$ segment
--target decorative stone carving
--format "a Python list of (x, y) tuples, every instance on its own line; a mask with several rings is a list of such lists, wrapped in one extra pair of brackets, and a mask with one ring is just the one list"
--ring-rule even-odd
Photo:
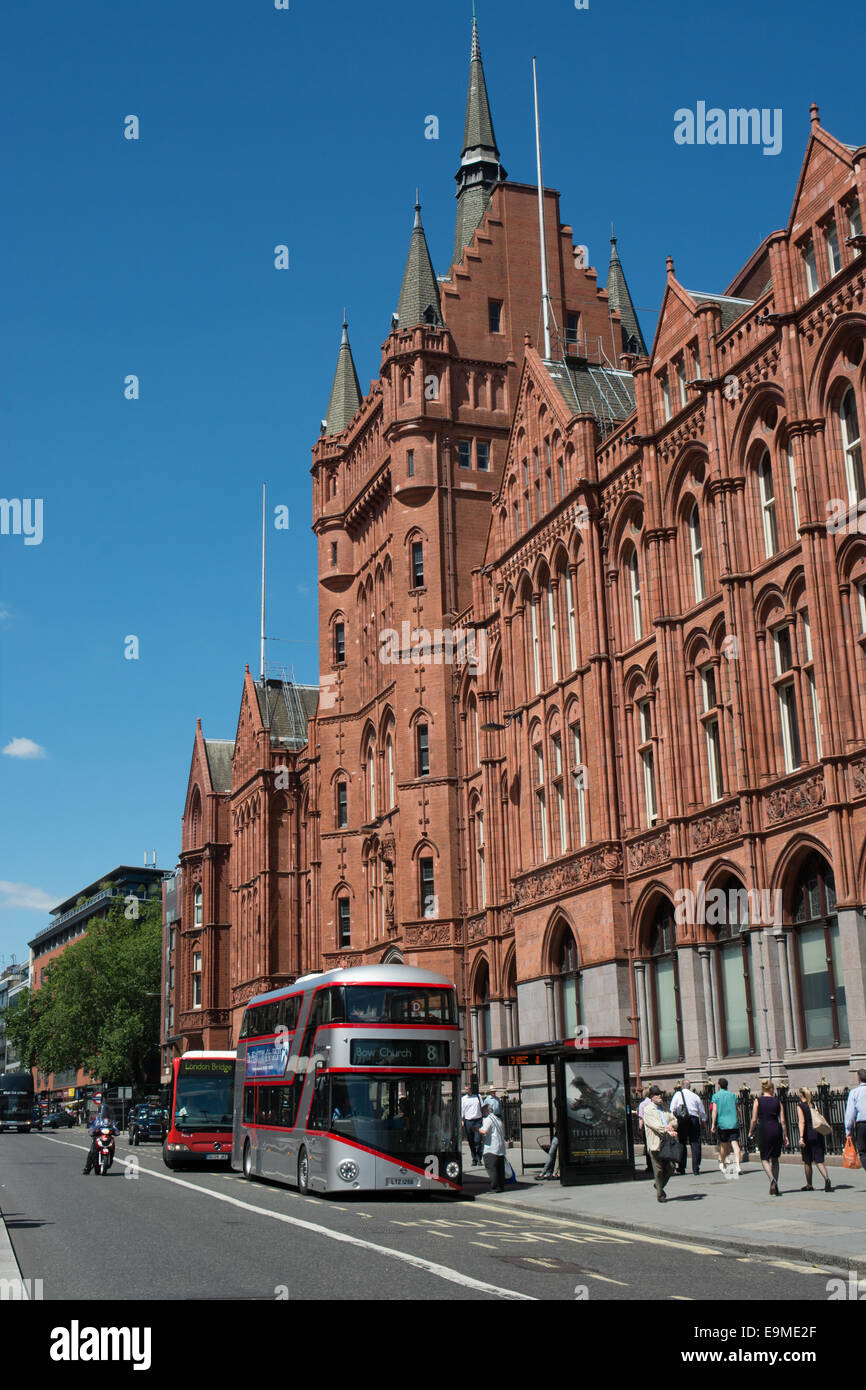
[(432, 946), (443, 946), (451, 944), (451, 928), (449, 923), (426, 923), (415, 926), (407, 926), (405, 933), (407, 947)]
[(670, 859), (670, 834), (668, 830), (664, 830), (629, 847), (629, 867), (632, 872), (657, 865)]
[(861, 794), (866, 793), (866, 758), (861, 758), (854, 762), (850, 766), (850, 774), (853, 785), (857, 792)]
[(621, 872), (622, 866), (622, 851), (617, 845), (603, 845), (570, 860), (555, 864), (522, 877), (514, 883), (514, 904), (520, 906), (528, 902), (560, 893), (565, 890), (579, 887), (596, 879)]
[(738, 836), (741, 832), (741, 812), (739, 803), (700, 817), (691, 824), (691, 838), (693, 847), (699, 850), (728, 839)]
[(767, 820), (774, 823), (808, 813), (822, 807), (826, 794), (823, 773), (817, 773), (792, 785), (771, 791), (766, 798)]
[(469, 942), (475, 942), (485, 937), (487, 933), (486, 913), (481, 913), (468, 919), (467, 926), (467, 934)]

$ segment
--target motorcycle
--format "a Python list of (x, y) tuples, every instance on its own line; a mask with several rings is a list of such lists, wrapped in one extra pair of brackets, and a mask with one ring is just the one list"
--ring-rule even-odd
[(113, 1162), (115, 1144), (109, 1127), (105, 1126), (97, 1131), (95, 1138), (97, 1153), (93, 1171), (99, 1175), (106, 1175)]

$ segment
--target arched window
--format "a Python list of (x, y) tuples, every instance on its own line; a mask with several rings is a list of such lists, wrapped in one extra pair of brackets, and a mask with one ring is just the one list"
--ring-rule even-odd
[(376, 745), (375, 738), (371, 735), (368, 740), (366, 748), (366, 775), (368, 814), (370, 822), (377, 817), (377, 788), (376, 765)]
[(797, 1004), (805, 1047), (812, 1048), (846, 1045), (850, 1042), (844, 981), (842, 970), (834, 877), (824, 858), (814, 853), (805, 863), (795, 886), (793, 905), (793, 954), (797, 987)]
[(577, 947), (570, 930), (564, 927), (553, 961), (555, 984), (556, 1032), (558, 1037), (574, 1039), (583, 1016), (582, 976), (580, 971)]
[(475, 880), (476, 906), (480, 909), (487, 907), (486, 852), (484, 813), (480, 803), (476, 801), (473, 819), (473, 836), (475, 855)]
[(731, 876), (719, 887), (724, 899), (715, 898), (708, 904), (707, 921), (711, 934), (715, 933), (714, 967), (718, 1006), (716, 1012), (718, 1057), (752, 1054), (755, 1050), (753, 976), (751, 938), (748, 931), (749, 917), (748, 893), (735, 877)]
[(533, 769), (536, 853), (541, 859), (546, 860), (550, 852), (547, 814), (544, 752), (540, 727), (535, 727), (531, 758)]
[(866, 497), (862, 456), (862, 444), (855, 393), (853, 387), (849, 386), (845, 391), (840, 402), (839, 412), (846, 480), (849, 502), (854, 505)]
[(769, 451), (765, 449), (758, 466), (758, 479), (760, 496), (762, 527), (765, 559), (772, 557), (778, 550), (778, 533), (776, 515), (776, 505), (772, 466)]
[(551, 657), (551, 679), (554, 684), (559, 680), (559, 654), (556, 609), (556, 595), (552, 584), (548, 583), (546, 590), (546, 597), (548, 628)]
[(565, 573), (565, 588), (567, 615), (570, 670), (575, 670), (577, 666), (576, 637), (576, 616), (574, 594), (574, 583), (571, 570), (567, 569)]
[(640, 581), (638, 557), (636, 548), (632, 547), (627, 560), (627, 568), (631, 613), (632, 630), (634, 641), (641, 640), (643, 634), (642, 629), (641, 600)]
[(477, 1070), (479, 1083), (484, 1086), (491, 1078), (491, 1063), (483, 1054), (491, 1048), (489, 988), (489, 968), (484, 960), (476, 973), (472, 1009), (475, 1015), (476, 1051)]
[(386, 736), (385, 751), (388, 805), (389, 809), (394, 807), (396, 803), (395, 792), (395, 778), (393, 736), (390, 728)]
[(203, 919), (203, 895), (201, 885), (196, 885), (194, 892), (194, 926), (201, 926)]
[(694, 503), (689, 518), (689, 533), (694, 591), (696, 601), (702, 601), (706, 596), (702, 539), (698, 505)]
[(675, 923), (671, 904), (664, 899), (656, 911), (649, 933), (650, 968), (648, 972), (652, 1005), (656, 1060), (660, 1063), (682, 1060), (683, 1054)]

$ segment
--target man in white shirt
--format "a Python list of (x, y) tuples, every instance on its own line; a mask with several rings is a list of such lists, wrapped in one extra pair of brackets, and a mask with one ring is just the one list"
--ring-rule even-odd
[(477, 1166), (481, 1157), (481, 1141), (478, 1134), (482, 1117), (481, 1102), (477, 1092), (473, 1093), (468, 1083), (464, 1088), (461, 1104), (461, 1117), (471, 1154), (473, 1166)]
[(501, 1122), (491, 1109), (490, 1102), (485, 1100), (483, 1107), (483, 1120), (479, 1132), (483, 1140), (483, 1161), (490, 1178), (490, 1192), (503, 1192), (505, 1183), (505, 1158), (506, 1148), (504, 1130)]
[[(688, 1144), (691, 1150), (692, 1170), (693, 1175), (699, 1175), (702, 1155), (701, 1136), (701, 1125), (707, 1122), (706, 1110), (699, 1096), (683, 1081), (671, 1100), (671, 1113), (677, 1118), (679, 1138), (684, 1145)], [(685, 1174), (685, 1149), (682, 1165), (678, 1170), (680, 1175)]]

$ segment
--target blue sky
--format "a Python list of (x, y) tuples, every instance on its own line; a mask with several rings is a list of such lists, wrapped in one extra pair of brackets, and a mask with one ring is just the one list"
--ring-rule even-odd
[[(375, 373), (401, 280), (417, 183), (434, 264), (444, 273), (450, 256), (467, 81), (471, 4), (466, 0), (421, 3), (294, 0), (285, 12), (268, 0), (97, 0), (85, 6), (54, 1), (2, 7), (0, 86), (4, 330), (0, 347), (0, 495), (44, 500), (42, 544), (0, 535), (0, 749), (0, 860), (0, 964), (48, 923), (47, 908), (115, 867), (155, 848), (161, 867), (175, 863), (196, 716), (210, 737), (234, 737), (244, 663), (258, 664), (260, 487), (291, 510), (291, 530), (270, 533), (269, 619), (269, 660), (292, 666), (299, 681), (317, 680), (315, 551), (310, 523), (310, 453), (328, 398), (345, 304), (362, 388)], [(767, 232), (786, 223), (808, 133), (810, 101), (818, 101), (824, 126), (852, 145), (866, 137), (860, 48), (839, 41), (859, 12), (845, 0), (828, 26), (805, 0), (654, 5), (597, 0), (579, 12), (570, 0), (479, 0), (479, 30), (498, 143), (511, 178), (535, 179), (530, 56), (538, 55), (546, 183), (562, 190), (562, 212), (605, 280), (610, 220), (647, 338), (654, 330), (668, 252), (688, 287), (721, 291)], [(775, 158), (754, 147), (676, 146), (673, 112), (698, 103), (783, 109), (783, 146)], [(123, 139), (124, 117), (139, 116), (140, 140)], [(275, 245), (289, 246), (290, 270), (274, 270)], [(140, 400), (124, 399), (124, 378), (140, 377)], [(424, 139), (427, 115), (439, 116), (439, 140)], [(124, 659), (126, 636), (139, 637), (139, 660)]]

